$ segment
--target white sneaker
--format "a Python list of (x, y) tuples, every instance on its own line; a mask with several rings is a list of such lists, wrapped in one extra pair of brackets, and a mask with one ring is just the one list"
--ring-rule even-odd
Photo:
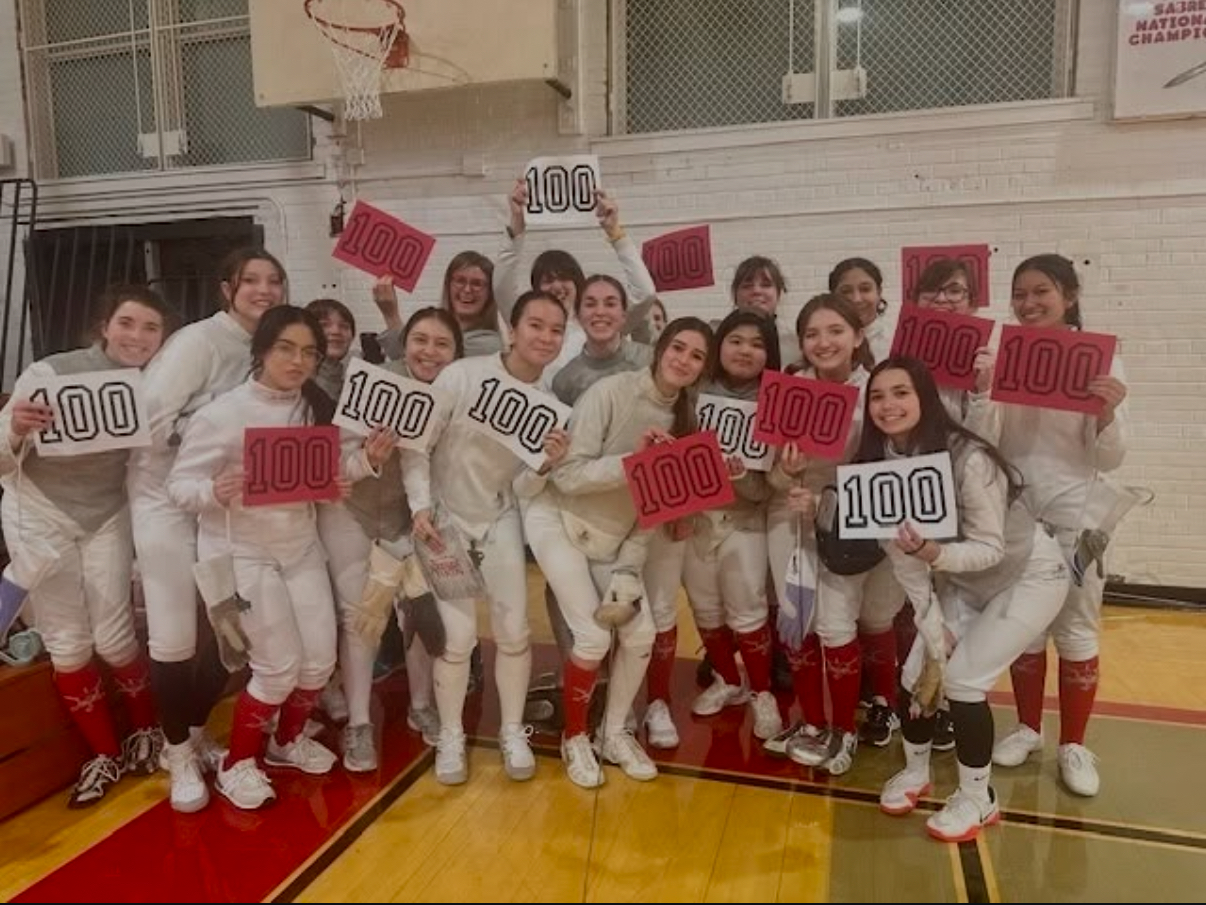
[(226, 748), (221, 747), (208, 732), (204, 727), (191, 727), (190, 732), (190, 739), (202, 771), (206, 773), (216, 774), (225, 758), (228, 752)]
[(647, 781), (654, 779), (658, 774), (657, 767), (637, 741), (634, 735), (628, 729), (607, 736), (603, 743), (601, 751), (602, 757), (607, 762), (619, 765), (625, 774), (634, 780)]
[(1019, 724), (1013, 732), (994, 745), (992, 756), (993, 764), (1004, 767), (1014, 767), (1019, 766), (1027, 760), (1031, 754), (1042, 749), (1044, 740), (1041, 732), (1037, 732), (1025, 724)]
[(579, 787), (590, 789), (604, 785), (605, 777), (587, 733), (580, 733), (569, 739), (561, 738), (561, 756), (566, 768), (567, 773), (572, 782)]
[(680, 743), (680, 738), (666, 701), (656, 700), (649, 704), (644, 716), (644, 725), (646, 729), (648, 743), (651, 747), (661, 749), (669, 749), (676, 748)]
[[(774, 736), (765, 740), (762, 747), (765, 753), (772, 756), (787, 757), (787, 746), (792, 740), (805, 732), (805, 724), (801, 722), (796, 722)], [(813, 735), (818, 734), (819, 730), (813, 729)]]
[(529, 780), (534, 776), (536, 769), (535, 759), (528, 740), (533, 732), (533, 727), (511, 722), (500, 729), (499, 744), (505, 771), (512, 780), (519, 781)]
[(1097, 757), (1083, 745), (1072, 743), (1059, 746), (1057, 756), (1060, 776), (1064, 784), (1071, 792), (1084, 797), (1092, 797), (1097, 795), (1100, 787), (1100, 779), (1096, 767)]
[(914, 810), (919, 799), (930, 792), (932, 787), (930, 773), (913, 773), (906, 768), (893, 776), (885, 783), (880, 796), (880, 807), (883, 812), (895, 816), (906, 815)]
[(990, 787), (987, 800), (977, 799), (960, 789), (949, 798), (942, 810), (931, 816), (926, 822), (927, 830), (932, 837), (940, 841), (952, 843), (971, 841), (977, 837), (982, 827), (999, 823), (1000, 816), (995, 793)]
[(308, 737), (303, 733), (291, 742), (284, 745), (277, 744), (275, 738), (269, 739), (263, 761), (270, 766), (293, 768), (311, 775), (325, 775), (332, 770), (337, 760), (336, 755), (320, 743)]
[(408, 708), (407, 724), (410, 729), (421, 734), (423, 742), (429, 746), (433, 747), (437, 744), (440, 731), (440, 721), (438, 712), (435, 707), (429, 705), (421, 708)]
[(445, 785), (457, 785), (466, 782), (467, 778), (466, 740), (463, 730), (450, 727), (442, 727), (436, 744), (435, 772), (437, 781)]
[(342, 735), (343, 761), (344, 768), (350, 772), (359, 773), (370, 772), (378, 769), (378, 756), (375, 744), (374, 731), (371, 722), (357, 725), (348, 724), (344, 729)]
[(269, 779), (257, 765), (254, 758), (246, 758), (235, 763), (230, 769), (219, 768), (215, 783), (215, 789), (237, 807), (243, 810), (256, 810), (277, 797)]
[(728, 706), (735, 706), (743, 704), (749, 699), (749, 689), (740, 685), (730, 685), (718, 674), (714, 674), (713, 684), (696, 698), (692, 705), (692, 711), (695, 715), (702, 716), (715, 715)]
[(767, 740), (778, 736), (783, 730), (783, 721), (776, 699), (770, 691), (762, 691), (753, 696), (751, 703), (754, 716), (753, 735), (760, 740)]
[(809, 725), (785, 743), (785, 753), (794, 762), (807, 767), (820, 767), (830, 758), (831, 731)]
[(194, 813), (205, 807), (209, 801), (209, 791), (202, 774), (202, 769), (190, 740), (177, 745), (165, 744), (162, 755), (163, 768), (170, 773), (170, 803), (173, 810), (183, 813)]
[(850, 770), (858, 744), (858, 736), (856, 732), (841, 732), (834, 730), (831, 736), (830, 755), (824, 766), (828, 773), (833, 776), (843, 775)]

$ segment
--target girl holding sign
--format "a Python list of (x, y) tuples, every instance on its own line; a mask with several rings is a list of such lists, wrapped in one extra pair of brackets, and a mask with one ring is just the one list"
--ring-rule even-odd
[[(336, 759), (333, 753), (303, 733), (304, 726), (336, 663), (335, 608), (313, 502), (293, 502), (247, 507), (241, 501), (244, 485), (244, 432), (250, 427), (304, 427), (317, 421), (316, 409), (327, 397), (312, 381), (327, 345), (320, 323), (305, 310), (284, 305), (264, 313), (251, 340), (252, 377), (204, 407), (190, 419), (168, 481), (168, 492), (179, 507), (200, 517), (197, 550), (200, 561), (232, 554), (236, 594), (250, 604), (237, 618), (248, 642), (251, 676), (234, 707), (229, 751), (217, 769), (216, 789), (238, 808), (254, 810), (277, 796), (258, 763), (265, 744), (265, 728), (275, 716), (278, 721), (263, 758), (267, 764), (319, 775), (330, 771)], [(352, 460), (350, 479), (361, 478), (369, 463)], [(313, 456), (306, 455), (302, 467), (310, 484), (309, 470)]]
[(1037, 633), (1043, 632), (1060, 609), (1069, 584), (1068, 572), (1057, 543), (1031, 516), (1021, 501), (1017, 473), (993, 446), (951, 418), (925, 365), (914, 358), (888, 358), (873, 371), (867, 393), (865, 426), (856, 462), (894, 460), (946, 451), (951, 454), (959, 525), (959, 539), (942, 543), (924, 539), (910, 521), (901, 525), (894, 541), (885, 545), (897, 576), (924, 612), (930, 606), (941, 606), (942, 638), (918, 639), (905, 671), (905, 684), (914, 689), (914, 701), (902, 728), (906, 767), (884, 784), (880, 808), (892, 815), (908, 814), (931, 788), (930, 755), (935, 732), (937, 691), (922, 689), (920, 659), (931, 643), (943, 645), (935, 664), (953, 644), (941, 678), (953, 720), (960, 784), (943, 809), (926, 820), (929, 834), (944, 842), (962, 842), (974, 839), (982, 827), (999, 821), (998, 803), (990, 784), (993, 719), (987, 696), (1001, 674)]
[[(31, 401), (31, 392), (44, 378), (144, 367), (157, 351), (174, 324), (174, 313), (156, 293), (143, 287), (128, 286), (111, 289), (102, 299), (104, 315), (100, 341), (89, 348), (49, 356), (31, 365), (18, 379), (9, 402), (0, 413), (0, 432), (7, 440), (0, 449), (0, 509), (5, 537), (17, 574), (39, 572), (41, 578), (27, 589), (34, 620), (53, 664), (55, 687), (92, 752), (69, 799), (69, 807), (82, 807), (99, 801), (122, 774), (155, 772), (163, 739), (157, 725), (148, 664), (137, 640), (130, 598), (133, 550), (125, 484), (128, 448), (57, 458), (40, 456), (32, 441), (37, 434), (54, 426), (56, 419), (48, 404)], [(120, 744), (95, 656), (107, 665), (123, 702), (132, 733)], [(109, 412), (105, 398), (85, 400)], [(0, 593), (18, 590), (5, 580)]]
[[(500, 747), (506, 772), (514, 780), (528, 780), (535, 774), (535, 762), (522, 721), (531, 665), (524, 544), (516, 490), (542, 485), (544, 473), (565, 454), (565, 432), (555, 426), (544, 432), (542, 443), (546, 459), (540, 474), (528, 467), (494, 434), (474, 426), (480, 409), (488, 408), (501, 385), (508, 404), (518, 399), (520, 424), (529, 425), (552, 409), (540, 407), (511, 384), (540, 385), (545, 368), (561, 353), (567, 318), (559, 299), (534, 290), (521, 296), (510, 311), (514, 345), (506, 354), (468, 358), (448, 365), (432, 384), (450, 398), (436, 422), (428, 450), (403, 450), (402, 459), (405, 489), (413, 517), (412, 535), (417, 542), (442, 545), (438, 514), (448, 516), (448, 530), (460, 531), (470, 548), (481, 557), (480, 570), (487, 584), (496, 654), (495, 677), (501, 708)], [(436, 779), (443, 784), (462, 784), (468, 777), (463, 716), (470, 671), (470, 657), (477, 640), (475, 600), (436, 600), (445, 628), (445, 651), (434, 664), (435, 695), (441, 726), (435, 761)]]
[[(868, 717), (870, 741), (883, 746), (889, 741), (896, 693), (896, 658), (893, 619), (905, 599), (886, 560), (858, 574), (839, 574), (821, 562), (812, 580), (816, 601), (815, 629), (823, 654), (823, 666), (818, 662), (816, 642), (806, 635), (789, 656), (806, 726), (789, 740), (775, 739), (792, 759), (806, 766), (825, 768), (832, 776), (849, 771), (858, 742), (855, 719), (860, 688), (862, 651), (865, 647), (874, 669), (872, 680), (876, 699)], [(868, 379), (869, 355), (860, 318), (850, 303), (835, 295), (825, 294), (812, 298), (802, 310), (797, 323), (807, 376), (857, 387), (861, 393), (846, 446), (851, 453), (856, 448), (861, 430), (861, 397)], [(786, 597), (785, 574), (792, 553), (798, 546), (806, 552), (800, 565), (812, 568), (814, 543), (807, 528), (797, 541), (795, 515), (788, 506), (790, 498), (780, 494), (772, 502), (767, 516), (772, 573), (783, 620)], [(785, 491), (800, 483), (815, 498), (836, 481), (836, 461), (809, 460), (789, 444), (768, 478), (776, 489)], [(827, 676), (832, 703), (830, 729), (821, 733), (817, 720), (825, 721), (821, 701), (822, 667)]]
[[(699, 717), (717, 714), (726, 706), (742, 703), (751, 692), (755, 736), (765, 741), (783, 732), (782, 717), (771, 689), (771, 631), (768, 625), (766, 503), (772, 493), (763, 472), (747, 471), (740, 456), (728, 460), (737, 501), (695, 517), (695, 533), (686, 544), (684, 582), (697, 626), (715, 674), (714, 683), (697, 697), (691, 709)], [(778, 341), (772, 321), (757, 311), (739, 309), (730, 313), (717, 328), (712, 379), (701, 390), (705, 395), (756, 402), (763, 370), (779, 370)], [(742, 681), (734, 656), (739, 649), (748, 679), (748, 688)]]
[[(363, 457), (368, 461), (348, 464), (347, 471), (364, 475), (343, 505), (322, 506), (317, 525), (328, 555), (328, 567), (334, 584), (342, 630), (339, 643), (339, 665), (348, 706), (348, 720), (342, 739), (344, 767), (353, 773), (376, 770), (378, 758), (370, 712), (375, 656), (393, 603), (374, 612), (362, 604), (370, 581), (370, 564), (376, 542), (409, 555), (410, 512), (404, 495), (401, 462), (392, 436), (383, 430), (365, 439), (349, 431), (343, 431), (345, 455), (354, 460)], [(456, 320), (445, 309), (425, 308), (414, 313), (402, 329), (403, 360), (388, 367), (397, 374), (430, 384), (451, 361), (463, 357), (463, 343)], [(433, 745), (439, 736), (439, 719), (432, 705), (432, 659), (421, 637), (414, 637), (405, 651), (410, 701), (407, 723)]]
[(639, 605), (644, 594), (641, 579), (651, 532), (636, 529), (637, 515), (625, 473), (623, 458), (664, 439), (692, 434), (696, 422), (691, 391), (705, 373), (712, 333), (697, 317), (673, 320), (659, 339), (651, 368), (612, 375), (594, 384), (579, 400), (571, 420), (569, 452), (552, 472), (551, 485), (532, 500), (523, 520), (530, 547), (556, 596), (573, 636), (573, 647), (564, 666), (564, 728), (561, 751), (570, 780), (587, 789), (603, 784), (603, 776), (588, 734), (588, 710), (599, 668), (612, 645), (612, 625), (596, 620), (603, 605), (622, 614), (616, 629), (618, 647), (611, 662), (605, 713), (600, 731), (601, 755), (636, 780), (651, 780), (658, 774), (655, 766), (625, 723), (648, 668), (655, 632), (652, 607)]
[[(643, 323), (656, 299), (656, 288), (637, 246), (620, 224), (618, 204), (603, 191), (596, 193), (598, 221), (623, 268), (628, 295), (637, 302), (626, 311), (625, 334)], [(499, 254), (493, 280), (494, 295), (504, 316), (509, 315), (517, 293), (518, 262), (523, 249), (526, 233), (525, 211), (528, 204), (528, 186), (525, 180), (519, 179), (509, 197), (510, 222), (507, 228), (507, 240)], [(585, 276), (579, 263), (569, 252), (555, 249), (542, 252), (532, 264), (530, 284), (532, 289), (549, 293), (563, 305), (567, 313), (577, 310), (578, 301), (584, 290)], [(565, 340), (559, 358), (547, 369), (546, 379), (551, 380), (562, 367), (581, 352), (586, 340), (586, 333), (575, 318), (567, 323)]]
[(208, 792), (201, 770), (215, 771), (223, 753), (204, 729), (210, 711), (225, 687), (229, 675), (219, 660), (212, 636), (198, 657), (197, 591), (193, 575), (197, 528), (195, 515), (181, 511), (167, 494), (167, 480), (188, 418), (205, 403), (240, 384), (246, 377), (252, 335), (264, 314), (285, 301), (287, 275), (275, 257), (260, 248), (233, 251), (222, 266), (224, 311), (180, 329), (147, 368), (145, 379), (152, 444), (131, 456), (128, 483), (135, 549), (143, 585), (147, 616), (152, 679), (166, 742), (163, 758), (171, 774), (171, 805), (177, 811), (194, 812), (208, 804)]
[[(1082, 529), (1104, 528), (1101, 510), (1115, 509), (1118, 493), (1099, 475), (1122, 466), (1127, 444), (1126, 388), (1121, 360), (1115, 354), (1108, 374), (1091, 378), (1086, 389), (1104, 403), (1099, 415), (1009, 404), (1002, 406), (1001, 451), (1026, 480), (1022, 498), (1031, 512), (1054, 531), (1070, 564), (1077, 560)], [(1098, 661), (1104, 568), (1088, 568), (1072, 586), (1051, 631), (1059, 657), (1060, 735), (1058, 754), (1059, 773), (1067, 789), (1079, 795), (1096, 796), (1100, 784), (1095, 757), (1083, 744), (1099, 681)], [(1012, 309), (1020, 325), (1047, 330), (1081, 330), (1080, 283), (1072, 262), (1056, 254), (1043, 254), (1022, 262), (1013, 273)], [(999, 766), (1017, 766), (1043, 747), (1042, 706), (1047, 663), (1046, 634), (1042, 634), (1011, 668), (1020, 726), (997, 745), (992, 757)]]
[(840, 261), (831, 271), (828, 278), (829, 291), (849, 302), (854, 308), (862, 325), (870, 353), (873, 362), (883, 361), (888, 355), (892, 342), (892, 335), (888, 328), (886, 314), (888, 304), (882, 295), (883, 277), (880, 268), (868, 259), (855, 257)]

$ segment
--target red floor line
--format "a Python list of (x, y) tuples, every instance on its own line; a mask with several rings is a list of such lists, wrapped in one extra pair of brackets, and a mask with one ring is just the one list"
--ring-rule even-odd
[[(1105, 701), (1099, 699), (1094, 703), (1093, 715), (1183, 725), (1206, 726), (1206, 711), (1146, 704)], [(990, 703), (1005, 707), (1012, 707), (1014, 702), (1011, 692), (995, 691), (989, 694)], [(1059, 700), (1057, 696), (1044, 696), (1044, 711), (1049, 712), (1059, 712)]]

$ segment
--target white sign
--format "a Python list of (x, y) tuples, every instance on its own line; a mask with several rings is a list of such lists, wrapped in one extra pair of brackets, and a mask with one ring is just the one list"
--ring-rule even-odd
[(333, 420), (334, 425), (367, 437), (374, 427), (387, 426), (397, 434), (399, 448), (425, 450), (445, 395), (427, 384), (407, 378), (356, 357), (350, 361)]
[(895, 538), (899, 525), (909, 521), (923, 538), (938, 540), (955, 538), (958, 533), (958, 517), (954, 482), (949, 452), (942, 453), (869, 463), (839, 466), (837, 470), (838, 505), (838, 536), (843, 539), (870, 539)]
[(123, 449), (145, 447), (151, 444), (146, 405), (142, 392), (142, 375), (140, 370), (132, 368), (58, 376), (40, 380), (30, 395), (31, 401), (48, 405), (54, 413), (53, 424), (35, 436), (37, 453), (43, 457), (74, 456)]
[(600, 186), (600, 170), (598, 157), (592, 154), (560, 157), (537, 157), (526, 165), (524, 175), (528, 196), (524, 222), (530, 226), (567, 226), (596, 224), (596, 192)]
[(1137, 2), (1133, 0), (1119, 0), (1114, 89), (1114, 118), (1171, 117), (1206, 114), (1206, 4), (1201, 0), (1176, 0), (1172, 2)]
[(512, 452), (529, 467), (537, 469), (543, 466), (545, 459), (543, 444), (549, 430), (566, 425), (572, 409), (549, 394), (513, 378), (492, 376), (482, 381), (475, 391), (474, 401), (466, 413), (467, 425), (491, 438)]
[(704, 393), (697, 401), (697, 412), (700, 430), (712, 430), (716, 432), (722, 454), (727, 458), (734, 456), (739, 456), (748, 470), (764, 472), (770, 471), (773, 465), (773, 449), (766, 444), (753, 439), (753, 434), (757, 405), (756, 401), (734, 399)]

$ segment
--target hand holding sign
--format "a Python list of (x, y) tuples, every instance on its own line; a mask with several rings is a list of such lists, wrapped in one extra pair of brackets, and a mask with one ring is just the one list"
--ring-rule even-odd
[(695, 434), (667, 443), (659, 443), (625, 458), (623, 462), (630, 492), (637, 510), (638, 524), (643, 529), (651, 528), (682, 517), (734, 502), (735, 495), (715, 433), (709, 431)]
[(244, 433), (244, 469), (243, 506), (255, 506), (333, 500), (341, 496), (339, 428), (327, 425), (312, 427), (247, 428)]
[(525, 224), (532, 226), (568, 226), (594, 224), (596, 220), (597, 193), (600, 186), (600, 171), (598, 157), (593, 155), (577, 155), (561, 157), (537, 157), (528, 162), (524, 171), (526, 190)]
[(715, 430), (723, 456), (739, 458), (746, 469), (765, 472), (771, 469), (774, 458), (773, 451), (765, 444), (754, 439), (753, 435), (757, 412), (757, 402), (706, 394), (699, 397), (697, 404), (697, 413), (700, 431)]
[(857, 387), (832, 382), (792, 376), (768, 370), (763, 373), (757, 405), (754, 439), (777, 446), (793, 442), (805, 453), (828, 459), (840, 459), (844, 454), (859, 396)]
[(351, 359), (333, 419), (335, 425), (366, 437), (378, 426), (390, 429), (397, 436), (397, 447), (422, 450), (427, 447), (436, 418), (436, 413), (443, 400), (439, 391), (427, 384), (403, 377), (385, 368), (368, 363), (361, 359)]
[(572, 410), (549, 394), (522, 382), (509, 377), (488, 377), (476, 389), (476, 398), (466, 413), (466, 424), (471, 428), (488, 436), (509, 450), (533, 470), (540, 470), (545, 464), (547, 452), (544, 443), (551, 430), (566, 425)]
[(147, 412), (142, 394), (142, 374), (137, 368), (66, 375), (43, 379), (30, 395), (32, 425), (35, 411), (42, 414), (47, 406), (53, 414), (53, 420), (35, 435), (36, 448), (41, 457), (71, 456), (148, 446), (150, 442)]
[(1106, 400), (1089, 388), (1094, 379), (1109, 375), (1117, 340), (1114, 336), (1069, 330), (1006, 326), (1003, 331), (991, 397), (997, 401), (1097, 415), (1102, 413)]
[(966, 266), (969, 272), (969, 287), (972, 292), (973, 302), (976, 307), (986, 307), (989, 303), (989, 267), (990, 249), (987, 244), (972, 245), (922, 246), (903, 247), (901, 251), (902, 294), (901, 299), (906, 302), (916, 302), (916, 287), (922, 273), (929, 264), (938, 259), (947, 258), (958, 261)]
[(642, 246), (642, 258), (653, 279), (658, 292), (708, 287), (715, 284), (711, 249), (710, 226), (704, 225), (675, 231), (646, 241)]
[(993, 320), (922, 308), (914, 304), (906, 304), (902, 308), (891, 350), (891, 356), (904, 355), (921, 360), (929, 369), (938, 385), (970, 391), (975, 389), (977, 373), (975, 368), (977, 351), (988, 346), (994, 327)]
[(393, 283), (408, 292), (413, 292), (434, 247), (435, 238), (362, 201), (357, 201), (333, 253), (335, 258), (377, 277), (388, 274), (393, 277)]
[(899, 526), (910, 521), (920, 537), (936, 540), (954, 538), (958, 532), (958, 516), (950, 454), (942, 452), (896, 460), (850, 465), (839, 465), (837, 471), (838, 503), (837, 520), (838, 536), (844, 540), (897, 538)]

